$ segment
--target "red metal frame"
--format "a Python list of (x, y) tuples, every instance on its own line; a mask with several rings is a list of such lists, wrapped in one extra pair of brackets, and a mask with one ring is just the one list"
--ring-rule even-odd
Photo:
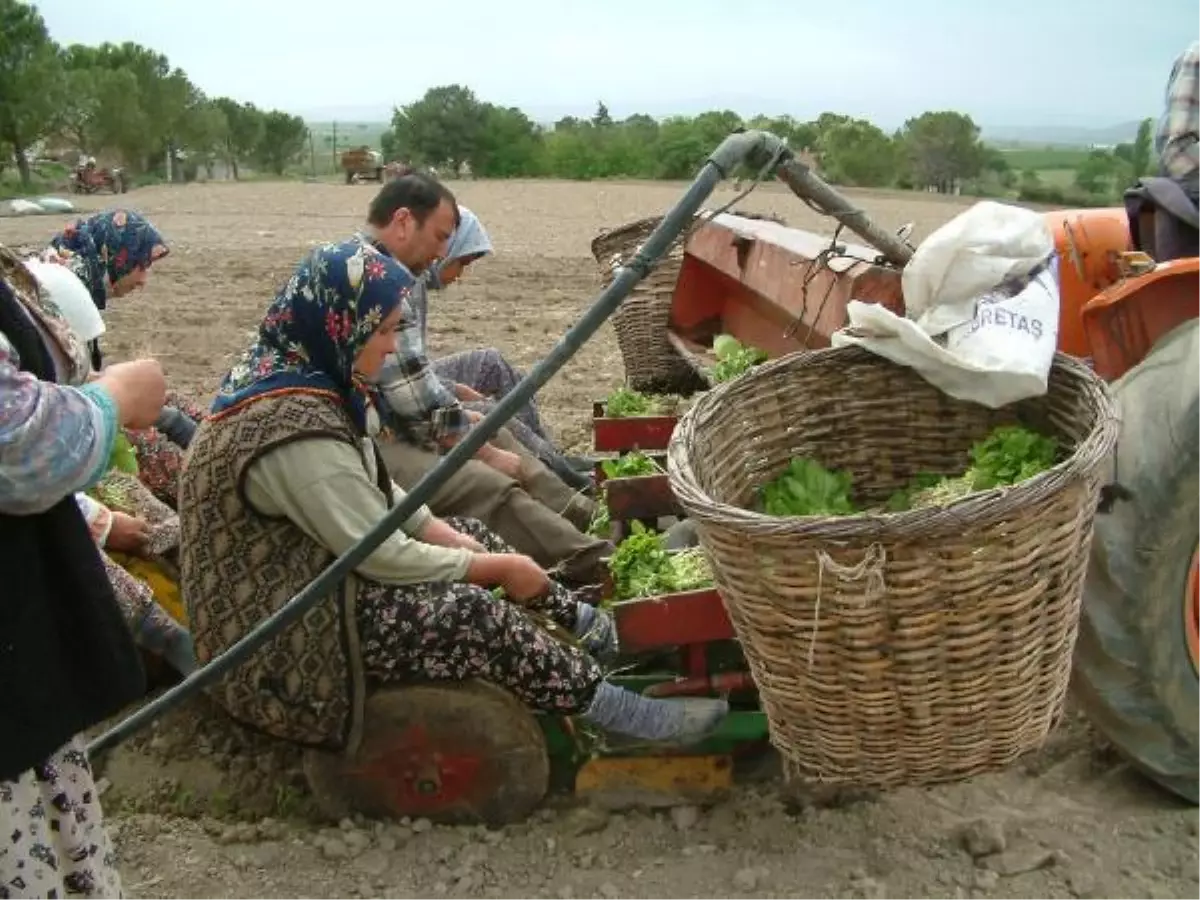
[(653, 475), (607, 479), (604, 483), (605, 496), (611, 521), (650, 520), (664, 516), (679, 515), (683, 512), (670, 487), (669, 478), (665, 473)]
[(655, 650), (734, 639), (735, 633), (723, 602), (715, 587), (701, 590), (649, 598), (642, 598), (614, 603), (612, 609), (622, 650), (634, 654)]
[(607, 418), (604, 401), (595, 401), (593, 405), (593, 417), (594, 449), (598, 452), (612, 452), (665, 450), (668, 446), (678, 420), (678, 416), (645, 416), (621, 418)]
[(802, 349), (829, 346), (831, 334), (846, 323), (845, 305), (852, 299), (880, 303), (901, 315), (904, 311), (899, 270), (874, 263), (879, 251), (853, 244), (842, 245), (851, 259), (836, 256), (822, 263), (830, 239), (768, 221), (723, 214), (699, 227), (688, 240), (673, 299), (668, 328), (678, 336), (705, 348), (717, 333), (725, 332), (776, 357)]

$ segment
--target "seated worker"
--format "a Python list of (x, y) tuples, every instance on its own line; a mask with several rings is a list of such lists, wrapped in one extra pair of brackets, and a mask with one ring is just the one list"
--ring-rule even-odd
[[(133, 210), (117, 209), (98, 213), (71, 223), (51, 239), (49, 248), (39, 256), (42, 263), (59, 263), (73, 273), (91, 297), (97, 310), (104, 311), (111, 299), (124, 297), (146, 285), (153, 264), (169, 255), (169, 247), (159, 232), (144, 216)], [(202, 413), (184, 398), (169, 391), (167, 401), (156, 423), (149, 428), (125, 429), (126, 436), (136, 449), (139, 463), (139, 477), (161, 501), (175, 509), (178, 474), (184, 451)], [(98, 337), (89, 341), (93, 368), (99, 372), (104, 365)], [(53, 293), (69, 288), (56, 278)]]
[(1200, 122), (1198, 118), (1198, 105), (1200, 101), (1200, 42), (1194, 42), (1175, 61), (1167, 84), (1165, 109), (1159, 123), (1155, 144), (1159, 158), (1161, 174), (1179, 184), (1189, 196), (1193, 204), (1197, 204), (1200, 175)]
[[(121, 611), (139, 647), (153, 658), (160, 658), (181, 675), (187, 675), (194, 668), (190, 635), (179, 621), (179, 609), (173, 616), (160, 604), (145, 575), (162, 584), (161, 571), (155, 558), (176, 549), (178, 541), (178, 520), (172, 511), (162, 504), (133, 476), (112, 470), (111, 458), (108, 471), (85, 492), (76, 492), (76, 501), (100, 550), (104, 568)], [(58, 382), (78, 387), (89, 380), (90, 371), (85, 342), (71, 318), (56, 306), (53, 292), (46, 291), (27, 266), (7, 250), (0, 250), (0, 270), (14, 297), (36, 329), (49, 354), (56, 363)]]
[[(432, 360), (434, 370), (446, 387), (453, 391), (465, 408), (486, 414), (521, 381), (524, 375), (507, 361), (500, 350), (492, 347), (458, 352)], [(493, 252), (492, 244), (481, 222), (474, 213), (459, 205), (460, 222), (450, 240), (444, 257), (430, 267), (410, 293), (409, 302), (417, 319), (422, 347), (428, 348), (427, 331), (429, 292), (443, 289), (459, 279), (471, 263)], [(535, 400), (531, 398), (515, 415), (506, 426), (523, 446), (534, 454), (567, 484), (577, 490), (589, 490), (593, 485), (587, 460), (570, 460), (555, 446), (547, 428), (541, 419)]]
[[(211, 415), (199, 424), (180, 477), (181, 581), (200, 663), (214, 659), (283, 605), (375, 526), (404, 494), (386, 475), (373, 439), (387, 410), (376, 384), (401, 322), (412, 274), (389, 256), (356, 238), (312, 249), (268, 309), (253, 342), (223, 379)], [(527, 556), (517, 555), (478, 522), (451, 524), (421, 507), (306, 616), (279, 634), (213, 689), (213, 696), (233, 718), (286, 740), (331, 749), (355, 747), (368, 683), (482, 679), (508, 690), (534, 710), (580, 716), (597, 727), (641, 740), (691, 743), (709, 734), (729, 710), (723, 699), (647, 699), (606, 682), (598, 659), (616, 655), (616, 637), (610, 616), (577, 599)], [(535, 613), (552, 619), (572, 640), (559, 640), (537, 623)], [(509, 600), (491, 593), (501, 587)]]
[[(438, 490), (428, 505), (439, 515), (479, 519), (519, 552), (530, 556), (575, 585), (597, 584), (607, 578), (606, 558), (614, 551), (611, 543), (586, 534), (595, 510), (591, 499), (567, 486), (503, 428), (492, 441)], [(395, 482), (408, 489), (437, 464), (440, 456), (461, 438), (482, 414), (464, 409), (457, 397), (444, 386), (425, 357), (417, 319), (405, 298), (394, 354), (388, 358), (378, 384), (390, 410), (385, 423), (394, 433), (381, 443), (382, 456)], [(369, 207), (367, 227), (353, 239), (398, 261), (413, 280), (443, 253), (456, 226), (457, 203), (447, 188), (425, 174), (413, 173), (383, 185)]]
[(1198, 70), (1200, 63), (1200, 42), (1193, 42), (1174, 63), (1165, 94), (1165, 108), (1159, 122), (1155, 145), (1159, 158), (1160, 176), (1139, 178), (1135, 185), (1125, 192), (1125, 206), (1129, 221), (1131, 242), (1135, 248), (1146, 252), (1158, 262), (1195, 257), (1200, 239), (1200, 211), (1198, 207), (1198, 178), (1200, 174), (1200, 125), (1197, 112)]

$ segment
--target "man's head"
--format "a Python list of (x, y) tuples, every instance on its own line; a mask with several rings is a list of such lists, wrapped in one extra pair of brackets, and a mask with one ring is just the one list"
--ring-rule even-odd
[(459, 222), (458, 206), (454, 196), (444, 185), (424, 173), (412, 172), (386, 183), (369, 205), (368, 218), (377, 238), (390, 253), (414, 273), (420, 273), (446, 252), (448, 242)]

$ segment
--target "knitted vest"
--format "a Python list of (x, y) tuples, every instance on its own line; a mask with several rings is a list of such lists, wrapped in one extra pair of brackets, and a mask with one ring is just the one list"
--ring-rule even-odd
[[(336, 402), (320, 394), (297, 391), (260, 396), (230, 411), (205, 420), (196, 431), (180, 478), (181, 584), (199, 662), (206, 663), (246, 636), (255, 626), (283, 606), (334, 561), (334, 555), (286, 518), (268, 517), (254, 508), (244, 493), (248, 467), (269, 451), (291, 441), (330, 437), (362, 447), (352, 424)], [(354, 611), (354, 596), (344, 582), (295, 623), (270, 640), (247, 661), (211, 689), (212, 696), (235, 720), (293, 743), (322, 749), (355, 749), (361, 736), (365, 683)], [(391, 497), (390, 484), (380, 486)]]

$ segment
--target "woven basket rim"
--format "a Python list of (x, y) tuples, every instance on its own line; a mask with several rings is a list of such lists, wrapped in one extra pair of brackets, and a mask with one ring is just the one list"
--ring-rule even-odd
[(649, 216), (619, 225), (610, 229), (603, 230), (592, 239), (589, 245), (593, 256), (599, 264), (605, 263), (600, 258), (598, 245), (603, 241), (625, 233), (632, 233), (650, 226), (647, 233), (652, 232), (659, 222), (665, 217), (661, 214)]
[(795, 352), (762, 364), (739, 378), (710, 389), (679, 420), (667, 450), (667, 469), (671, 488), (689, 515), (707, 524), (734, 528), (752, 537), (804, 537), (851, 541), (912, 540), (945, 533), (962, 534), (966, 528), (1010, 519), (1024, 510), (1062, 492), (1100, 467), (1115, 445), (1119, 428), (1119, 419), (1110, 387), (1083, 363), (1059, 351), (1054, 355), (1053, 368), (1081, 381), (1095, 411), (1096, 424), (1069, 456), (1046, 471), (1013, 486), (975, 492), (945, 505), (900, 512), (867, 513), (845, 516), (777, 517), (714, 500), (700, 485), (688, 452), (695, 431), (721, 403), (738, 403), (742, 397), (754, 394), (759, 387), (791, 371), (820, 367), (836, 371), (839, 365), (852, 362), (907, 368), (859, 347), (849, 346)]

